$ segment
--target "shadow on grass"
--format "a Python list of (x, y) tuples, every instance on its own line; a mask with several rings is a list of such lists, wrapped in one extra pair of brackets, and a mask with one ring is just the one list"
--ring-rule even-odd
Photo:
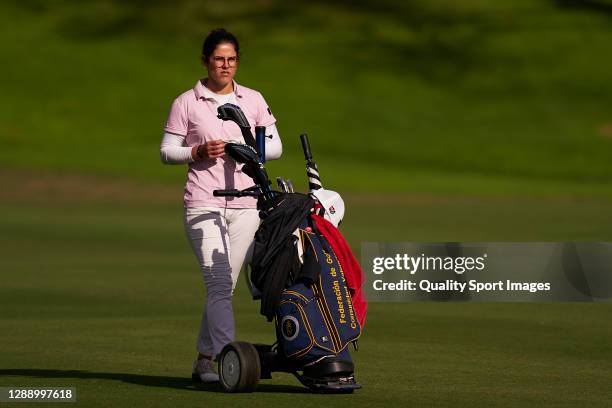
[[(160, 387), (191, 391), (224, 392), (219, 384), (206, 384), (194, 382), (191, 378), (120, 373), (90, 372), (92, 371), (74, 370), (34, 369), (0, 369), (0, 376), (19, 376), (35, 378), (65, 378), (92, 379), (113, 380), (128, 383), (152, 387)], [(310, 393), (308, 389), (302, 387), (289, 385), (260, 384), (259, 383), (256, 392), (283, 393)]]

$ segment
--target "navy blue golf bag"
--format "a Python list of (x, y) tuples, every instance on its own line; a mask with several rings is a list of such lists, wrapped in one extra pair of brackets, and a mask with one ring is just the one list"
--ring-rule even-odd
[(324, 237), (311, 230), (299, 228), (300, 239), (296, 244), (304, 246), (305, 257), (313, 256), (320, 269), (318, 277), (309, 282), (304, 279), (285, 289), (282, 293), (276, 313), (277, 336), (280, 348), (286, 357), (297, 362), (301, 365), (308, 365), (331, 358), (350, 361), (350, 356), (345, 351), (348, 345), (359, 338), (361, 330), (352, 305), (351, 298), (342, 269), (336, 257)]
[(347, 349), (350, 344), (356, 342), (362, 331), (354, 309), (341, 265), (325, 237), (318, 232), (311, 218), (314, 201), (310, 196), (297, 193), (279, 195), (262, 210), (262, 223), (255, 236), (251, 281), (261, 293), (261, 313), (269, 319), (275, 321), (278, 343), (278, 351), (295, 370), (303, 370), (305, 377), (312, 379), (350, 377), (353, 372), (353, 363)]

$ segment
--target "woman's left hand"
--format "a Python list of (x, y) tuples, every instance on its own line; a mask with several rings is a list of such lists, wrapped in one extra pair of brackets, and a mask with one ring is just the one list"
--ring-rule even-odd
[(221, 140), (213, 140), (200, 145), (194, 148), (195, 154), (193, 155), (194, 159), (206, 159), (204, 158), (214, 159), (223, 156), (224, 154), (225, 141)]

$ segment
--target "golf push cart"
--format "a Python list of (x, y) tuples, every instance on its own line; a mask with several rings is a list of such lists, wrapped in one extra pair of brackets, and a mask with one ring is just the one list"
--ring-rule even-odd
[(253, 344), (239, 340), (226, 345), (220, 354), (218, 367), (221, 386), (228, 392), (252, 392), (260, 379), (272, 379), (271, 372), (285, 372), (293, 374), (303, 385), (319, 392), (349, 393), (362, 387), (354, 379), (354, 365), (348, 350), (350, 343), (357, 349), (357, 341), (364, 323), (367, 304), (361, 292), (363, 274), (344, 239), (336, 229), (344, 213), (344, 204), (338, 193), (322, 188), (316, 164), (312, 160), (309, 143), (306, 135), (300, 135), (306, 161), (310, 192), (306, 194), (295, 193), (291, 182), (277, 177), (278, 191), (272, 189), (265, 168), (265, 127), (256, 127), (256, 139), (251, 133), (249, 123), (238, 105), (226, 104), (218, 107), (218, 118), (236, 123), (240, 128), (246, 144), (229, 142), (225, 146), (225, 153), (237, 162), (243, 164), (242, 170), (254, 180), (255, 185), (244, 190), (215, 190), (213, 195), (234, 197), (251, 196), (258, 198), (258, 208), (262, 222), (255, 236), (254, 251), (247, 282), (254, 299), (261, 299), (261, 313), (275, 323), (277, 341), (274, 345)]

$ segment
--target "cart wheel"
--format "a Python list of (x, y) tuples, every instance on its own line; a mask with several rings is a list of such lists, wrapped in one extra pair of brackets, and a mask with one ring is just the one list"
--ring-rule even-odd
[(255, 389), (260, 378), (260, 372), (261, 370), (259, 356), (257, 351), (253, 345), (247, 342), (234, 342), (227, 344), (223, 349), (219, 361), (219, 374), (220, 382), (225, 391), (230, 392), (251, 392)]

